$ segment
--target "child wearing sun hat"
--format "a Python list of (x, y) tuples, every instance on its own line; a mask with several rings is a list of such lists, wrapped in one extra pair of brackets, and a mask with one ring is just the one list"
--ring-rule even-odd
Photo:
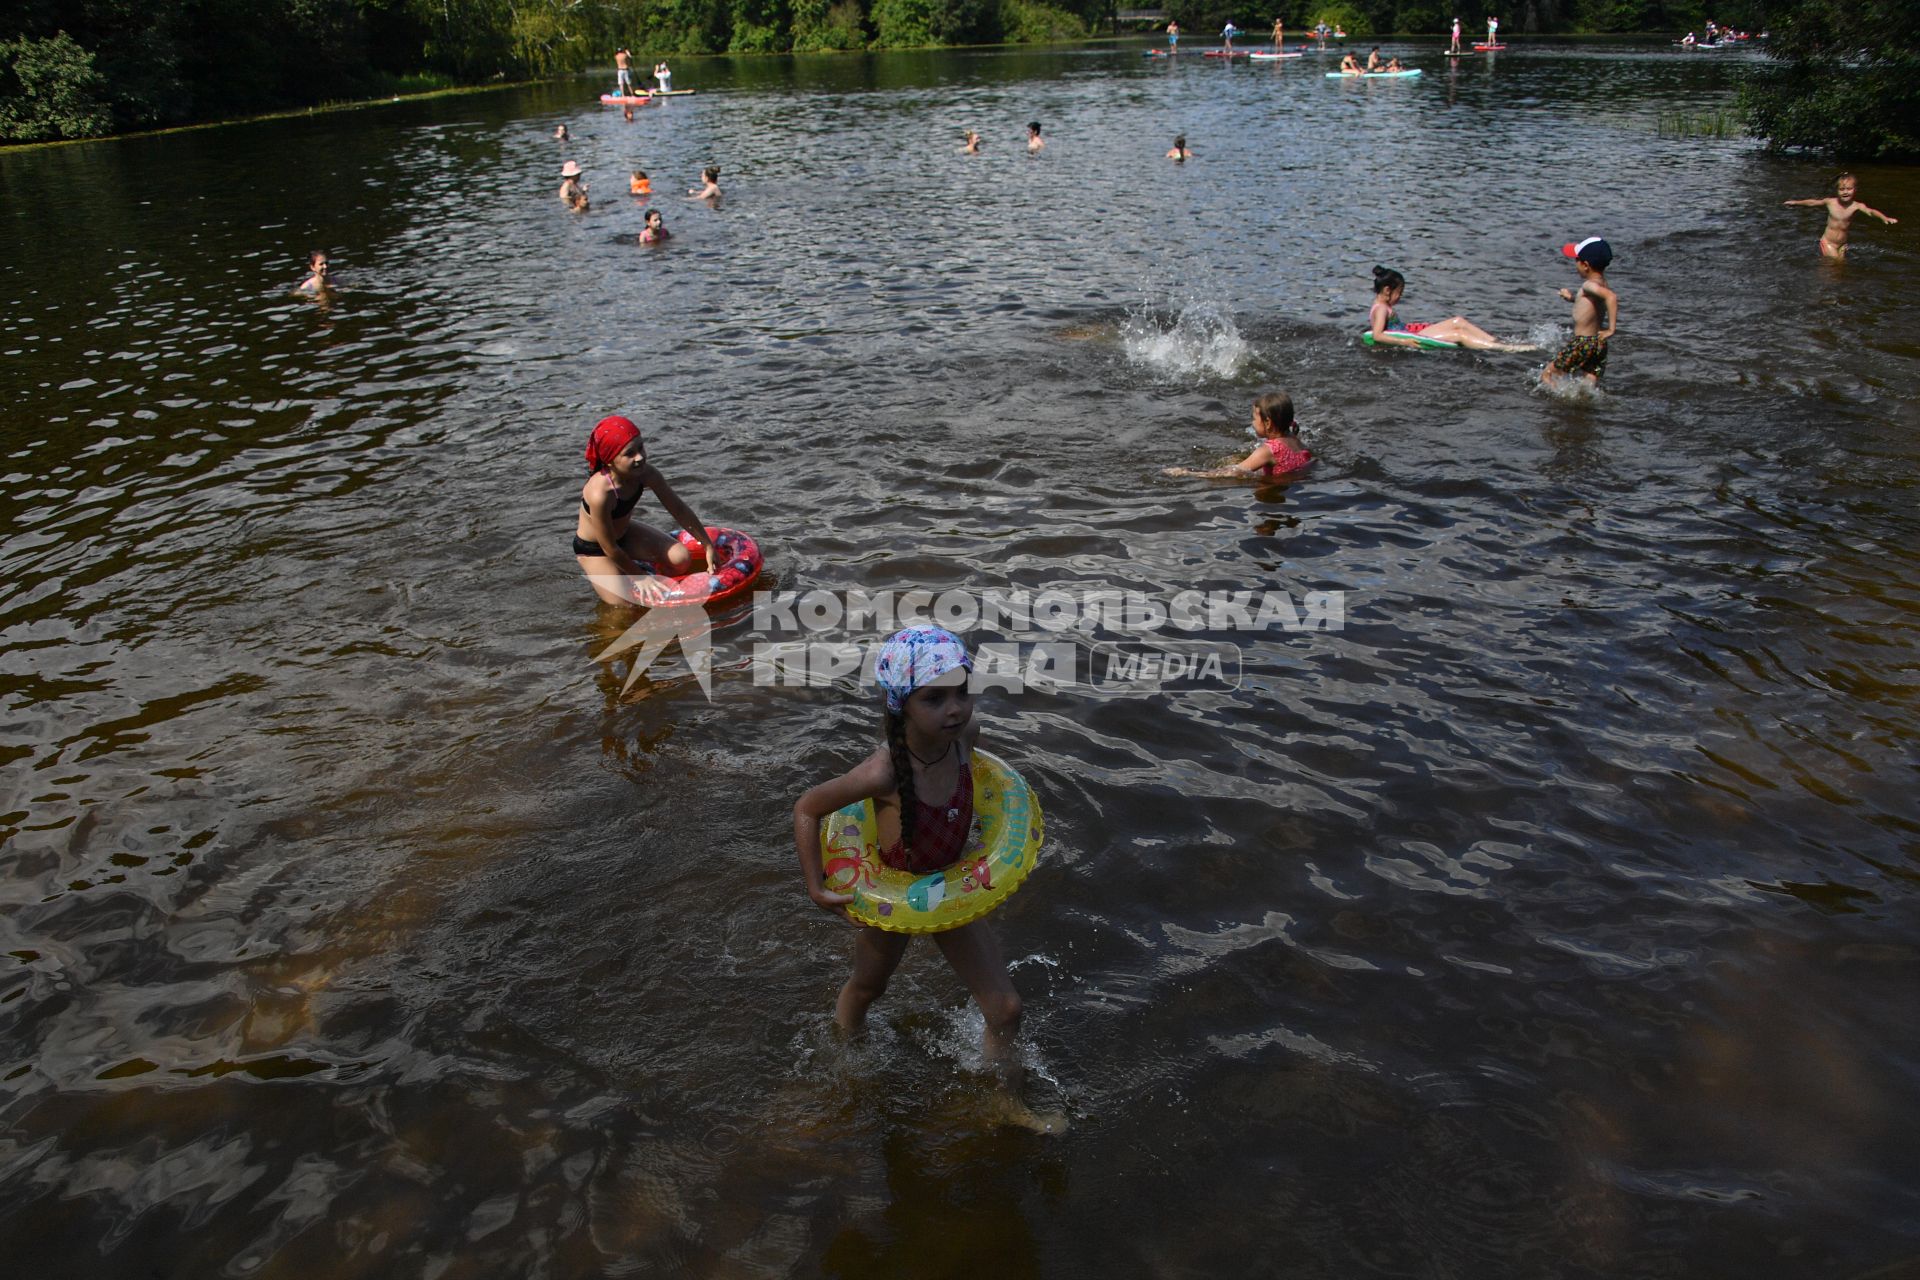
[(561, 171), (562, 183), (559, 190), (559, 198), (574, 212), (584, 212), (588, 207), (588, 197), (583, 180), (583, 173), (577, 161), (570, 160), (564, 163)]

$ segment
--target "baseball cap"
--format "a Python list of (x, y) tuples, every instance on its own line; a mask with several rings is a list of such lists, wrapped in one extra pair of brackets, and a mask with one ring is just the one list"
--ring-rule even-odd
[(1605, 270), (1613, 259), (1613, 251), (1604, 239), (1597, 237), (1590, 237), (1576, 243), (1563, 244), (1562, 252), (1568, 258), (1586, 262), (1597, 270)]

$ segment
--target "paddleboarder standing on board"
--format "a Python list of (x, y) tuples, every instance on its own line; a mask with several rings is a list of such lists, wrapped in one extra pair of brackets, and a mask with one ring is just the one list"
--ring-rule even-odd
[(1452, 20), (1450, 53), (1462, 53), (1461, 41), (1462, 37), (1461, 24), (1457, 16)]
[(667, 62), (663, 60), (656, 64), (653, 74), (660, 93), (671, 93), (671, 71)]
[(1238, 28), (1229, 20), (1223, 29), (1222, 35), (1224, 50), (1230, 54), (1233, 49), (1233, 40), (1239, 33)]
[(1488, 31), (1487, 36), (1487, 43), (1489, 47), (1496, 46), (1498, 42), (1497, 34), (1499, 25), (1499, 18), (1490, 15), (1487, 20)]
[(616, 51), (615, 56), (617, 82), (615, 91), (617, 96), (634, 96), (630, 77), (631, 65), (631, 54), (627, 48), (623, 47)]
[(1180, 31), (1177, 21), (1170, 21), (1167, 26), (1166, 31), (1170, 53), (1176, 53)]

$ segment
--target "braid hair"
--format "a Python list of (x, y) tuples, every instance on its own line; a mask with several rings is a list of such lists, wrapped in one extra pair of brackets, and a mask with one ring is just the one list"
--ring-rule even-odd
[(903, 847), (911, 848), (914, 823), (917, 811), (915, 785), (911, 759), (905, 739), (904, 713), (888, 710), (884, 712), (886, 741), (895, 774), (899, 800), (900, 839)]

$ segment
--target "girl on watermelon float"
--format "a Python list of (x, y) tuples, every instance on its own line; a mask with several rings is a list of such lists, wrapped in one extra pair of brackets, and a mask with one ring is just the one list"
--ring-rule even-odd
[(1508, 352), (1535, 350), (1530, 345), (1505, 343), (1460, 315), (1432, 323), (1411, 323), (1400, 321), (1395, 309), (1405, 290), (1405, 281), (1401, 272), (1376, 265), (1373, 279), (1374, 299), (1369, 312), (1370, 335), (1374, 344), (1417, 347), (1421, 344), (1415, 338), (1435, 340), (1475, 349)]
[(589, 474), (582, 491), (572, 548), (594, 591), (612, 605), (657, 604), (667, 588), (660, 575), (681, 576), (695, 568), (694, 556), (674, 536), (631, 518), (635, 506), (646, 490), (652, 489), (669, 515), (705, 547), (705, 563), (716, 566), (726, 563), (705, 527), (650, 461), (638, 427), (625, 417), (609, 416), (597, 423), (584, 450)]
[[(884, 644), (875, 662), (875, 675), (885, 694), (884, 743), (851, 771), (806, 791), (793, 808), (795, 841), (809, 899), (855, 926), (853, 971), (835, 1000), (835, 1023), (849, 1034), (862, 1029), (869, 1007), (883, 994), (913, 935), (859, 925), (846, 914), (852, 897), (825, 888), (820, 835), (821, 820), (847, 806), (872, 799), (884, 863), (918, 875), (935, 873), (957, 862), (966, 850), (973, 823), (972, 754), (980, 739), (969, 682), (973, 662), (959, 639), (942, 628), (923, 624), (899, 631)], [(985, 1058), (1004, 1069), (1013, 1069), (1012, 1047), (1023, 1009), (1000, 948), (985, 920), (976, 920), (933, 934), (934, 941), (977, 1002), (985, 1022)]]

